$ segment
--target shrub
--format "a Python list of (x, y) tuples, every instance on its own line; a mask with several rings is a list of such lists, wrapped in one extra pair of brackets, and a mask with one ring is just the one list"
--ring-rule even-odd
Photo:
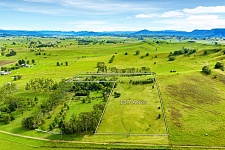
[(114, 56), (115, 58), (114, 54), (109, 61), (109, 63), (112, 63), (114, 60)]
[(174, 61), (175, 59), (175, 57), (173, 56), (169, 56), (169, 61)]
[(159, 114), (157, 118), (158, 119), (162, 118), (161, 117), (161, 114)]
[(114, 92), (114, 98), (116, 98), (120, 97), (121, 93)]
[(202, 68), (202, 72), (206, 74), (210, 74), (211, 73), (211, 69), (207, 66), (205, 66)]
[(35, 117), (27, 117), (29, 118), (24, 118), (21, 123), (23, 127), (24, 127), (31, 130), (34, 129), (36, 129), (37, 128), (35, 119), (33, 118)]
[(140, 54), (140, 50), (136, 50), (135, 53), (135, 55), (139, 55)]
[(3, 122), (7, 124), (16, 119), (10, 114), (7, 114), (2, 116), (3, 120)]
[(221, 62), (217, 62), (215, 66), (215, 69), (219, 69), (224, 70), (224, 66)]

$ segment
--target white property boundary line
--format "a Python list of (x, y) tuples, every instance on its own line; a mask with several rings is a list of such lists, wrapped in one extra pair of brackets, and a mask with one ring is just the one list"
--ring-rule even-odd
[(99, 126), (102, 120), (104, 114), (107, 106), (110, 98), (115, 86), (116, 82), (115, 80), (111, 91), (109, 95), (106, 103), (103, 111), (100, 118), (97, 126), (95, 130), (94, 134), (96, 134)]
[(156, 74), (154, 74), (154, 78), (158, 92), (158, 94), (160, 101), (162, 109), (163, 117), (164, 117), (164, 121), (166, 129), (166, 131), (169, 137), (169, 131), (167, 122), (165, 112), (163, 103), (162, 98), (158, 84), (156, 77)]
[[(160, 101), (161, 106), (164, 120), (164, 122), (166, 129), (166, 133), (168, 134), (142, 134), (147, 136), (147, 135), (151, 136), (156, 135), (156, 136), (158, 135), (162, 135), (166, 136), (165, 135), (169, 137), (169, 131), (167, 122), (165, 112), (163, 103), (162, 98), (158, 84), (156, 77), (156, 73), (155, 72), (151, 72), (149, 73), (83, 73), (77, 74), (77, 75), (73, 77), (76, 78), (74, 77), (85, 76), (111, 76), (116, 75), (114, 76), (119, 75), (154, 75), (154, 78), (158, 93), (158, 94)], [(120, 133), (97, 133), (98, 126), (100, 125), (102, 118), (106, 108), (106, 105), (107, 105), (112, 92), (114, 88), (115, 84), (114, 83), (113, 89), (112, 89), (110, 94), (109, 96), (106, 104), (103, 112), (96, 129), (94, 133), (96, 134), (100, 134), (104, 135), (102, 134), (108, 135), (106, 134), (114, 135), (112, 134), (117, 135), (123, 135)], [(125, 135), (143, 135), (141, 134), (122, 134)], [(102, 81), (92, 81), (95, 82), (104, 82)], [(116, 81), (112, 81), (110, 82), (115, 82), (116, 84)], [(73, 78), (70, 78), (71, 81)], [(106, 82), (108, 81), (103, 81)], [(74, 82), (73, 80), (72, 82)], [(78, 80), (77, 82), (79, 82)]]
[(133, 134), (127, 133), (121, 133), (107, 132), (104, 132), (100, 133), (96, 133), (94, 134), (101, 135), (116, 135), (131, 136), (168, 136), (168, 134), (139, 134), (131, 133)]

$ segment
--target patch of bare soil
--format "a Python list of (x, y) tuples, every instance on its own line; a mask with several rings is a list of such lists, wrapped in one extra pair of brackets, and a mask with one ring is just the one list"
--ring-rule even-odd
[(15, 61), (2, 60), (0, 60), (0, 66), (3, 66), (14, 62)]
[(175, 108), (176, 107), (171, 107), (170, 113), (172, 121), (175, 125), (176, 126), (179, 128), (182, 128), (183, 126), (181, 122), (180, 123), (180, 118), (184, 117), (183, 116), (180, 112), (181, 111)]

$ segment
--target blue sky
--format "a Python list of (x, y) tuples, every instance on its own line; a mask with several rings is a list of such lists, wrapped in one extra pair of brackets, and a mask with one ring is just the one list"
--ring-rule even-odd
[(144, 29), (153, 30), (174, 30), (191, 31), (195, 29), (225, 28), (225, 2), (222, 0), (0, 0), (0, 29), (31, 30), (39, 30), (84, 31), (136, 31)]

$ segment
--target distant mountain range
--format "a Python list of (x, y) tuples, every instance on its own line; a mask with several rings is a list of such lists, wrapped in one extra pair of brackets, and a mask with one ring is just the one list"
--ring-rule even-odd
[(77, 32), (71, 31), (34, 31), (16, 30), (0, 30), (0, 35), (1, 37), (8, 36), (52, 36), (120, 36), (133, 37), (137, 37), (144, 36), (142, 37), (151, 36), (177, 36), (196, 37), (202, 37), (200, 38), (207, 37), (225, 37), (225, 27), (224, 29), (220, 29), (202, 30), (193, 30), (192, 32), (180, 31), (171, 30), (157, 31), (151, 31), (144, 29), (146, 30), (136, 31), (119, 31), (103, 32), (99, 32), (81, 31)]

